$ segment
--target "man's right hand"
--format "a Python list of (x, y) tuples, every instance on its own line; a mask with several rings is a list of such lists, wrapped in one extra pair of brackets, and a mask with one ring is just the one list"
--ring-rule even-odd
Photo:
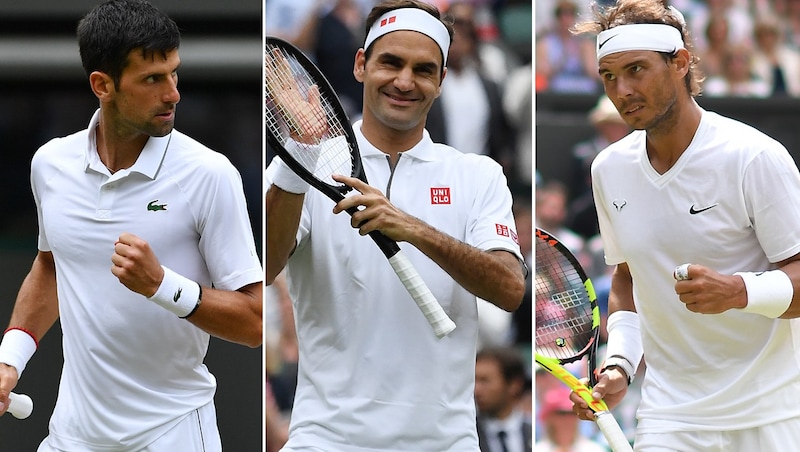
[[(598, 383), (592, 388), (592, 393), (595, 400), (603, 399), (610, 410), (618, 405), (627, 393), (628, 385), (628, 379), (624, 372), (617, 368), (611, 367), (602, 372), (598, 378)], [(575, 392), (571, 392), (570, 399), (573, 403), (573, 410), (581, 420), (594, 420), (594, 413), (589, 407), (588, 403)], [(588, 385), (588, 379), (584, 378), (581, 382)]]
[(0, 363), (0, 417), (7, 411), (10, 402), (9, 397), (10, 393), (16, 386), (18, 382), (18, 374), (17, 369), (4, 363)]

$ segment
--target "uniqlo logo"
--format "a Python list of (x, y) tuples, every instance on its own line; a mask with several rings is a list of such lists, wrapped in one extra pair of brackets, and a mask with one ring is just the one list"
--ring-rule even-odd
[(443, 187), (439, 188), (435, 187), (430, 187), (431, 201), (431, 205), (446, 204), (451, 204), (450, 187)]
[(501, 236), (510, 237), (510, 231), (508, 227), (504, 225), (498, 224), (496, 224), (496, 230), (497, 234)]
[(386, 26), (388, 24), (394, 23), (396, 20), (396, 16), (392, 16), (388, 18), (381, 20), (380, 25), (380, 27)]

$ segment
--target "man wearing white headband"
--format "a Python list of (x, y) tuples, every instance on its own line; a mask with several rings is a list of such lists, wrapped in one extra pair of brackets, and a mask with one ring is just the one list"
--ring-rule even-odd
[[(365, 46), (355, 54), (354, 76), (364, 87), (363, 119), (353, 124), (369, 185), (348, 176), (340, 179), (355, 189), (354, 194), (335, 205), (327, 197), (303, 184), (277, 161), (267, 169), (267, 282), (285, 268), (293, 304), (300, 355), (296, 395), (291, 416), (290, 437), (283, 451), (334, 451), (341, 452), (396, 451), (479, 452), (474, 394), (478, 296), (510, 312), (519, 307), (525, 291), (525, 270), (516, 234), (511, 194), (499, 163), (485, 156), (466, 154), (445, 145), (433, 143), (425, 129), (427, 112), (440, 93), (452, 31), (432, 5), (414, 0), (388, 0), (377, 5), (367, 17)], [(447, 337), (438, 340), (374, 242), (361, 236), (375, 229), (396, 240), (457, 326)], [(340, 212), (351, 207), (362, 209), (357, 219)]]
[[(597, 34), (598, 70), (606, 93), (628, 125), (636, 130), (600, 153), (592, 165), (593, 190), (607, 265), (615, 265), (609, 299), (607, 355), (594, 394), (614, 407), (622, 400), (643, 356), (648, 366), (642, 381), (635, 451), (748, 451), (785, 450), (788, 444), (800, 444), (800, 340), (800, 297), (795, 289), (800, 283), (800, 173), (783, 145), (749, 126), (701, 108), (694, 99), (700, 92), (700, 79), (682, 15), (659, 0), (622, 0), (597, 12), (593, 20), (575, 25), (575, 32)], [(585, 420), (593, 417), (585, 402), (572, 393), (575, 411)]]

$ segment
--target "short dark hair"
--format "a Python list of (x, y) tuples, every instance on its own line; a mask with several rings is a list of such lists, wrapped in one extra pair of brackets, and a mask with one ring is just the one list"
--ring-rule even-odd
[(476, 356), (476, 362), (483, 359), (496, 362), (499, 366), (505, 381), (510, 382), (517, 380), (521, 381), (524, 385), (528, 377), (528, 373), (526, 370), (526, 366), (520, 352), (515, 349), (508, 347), (489, 347), (480, 350)]
[[(407, 8), (416, 8), (425, 11), (443, 23), (448, 32), (451, 45), (454, 34), (453, 21), (448, 18), (444, 18), (436, 7), (432, 4), (417, 0), (384, 0), (374, 6), (368, 15), (365, 22), (365, 32), (364, 36), (367, 36), (374, 22), (385, 13), (393, 10)], [(372, 52), (372, 44), (365, 51), (365, 60), (369, 60)], [(446, 61), (442, 61), (442, 72), (446, 65)]]
[(180, 32), (176, 24), (172, 19), (145, 0), (110, 0), (96, 6), (79, 21), (77, 28), (77, 36), (82, 64), (87, 76), (96, 70), (108, 74), (118, 86), (122, 73), (128, 63), (128, 55), (135, 49), (140, 49), (144, 57), (158, 53), (165, 57), (167, 52), (178, 48), (180, 44)]

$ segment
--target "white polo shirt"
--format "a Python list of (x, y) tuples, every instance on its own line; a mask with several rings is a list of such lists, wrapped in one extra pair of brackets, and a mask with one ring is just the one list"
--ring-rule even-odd
[(596, 204), (607, 264), (627, 263), (631, 271), (635, 304), (640, 318), (647, 370), (642, 386), (642, 399), (638, 414), (638, 431), (655, 433), (685, 430), (733, 430), (757, 427), (800, 415), (800, 320), (773, 319), (732, 309), (720, 314), (699, 314), (688, 311), (675, 292), (672, 272), (677, 265), (688, 262), (705, 265), (725, 275), (740, 271), (762, 271), (800, 251), (800, 173), (784, 146), (751, 127), (705, 110), (693, 140), (672, 168), (660, 175), (653, 169), (647, 157), (645, 132), (637, 130), (600, 153), (593, 163), (592, 172)]
[[(408, 242), (399, 244), (457, 327), (451, 334), (439, 340), (375, 243), (351, 227), (349, 214), (332, 215), (333, 201), (312, 188), (306, 196), (295, 250), (286, 269), (294, 305), (300, 351), (298, 385), (291, 420), (290, 438), (285, 450), (319, 450), (343, 452), (391, 451), (478, 451), (474, 397), (474, 377), (477, 331), (477, 299)], [(500, 166), (488, 157), (462, 153), (452, 148), (433, 143), (426, 132), (422, 141), (401, 155), (393, 172), (389, 165), (388, 156), (371, 145), (360, 132), (360, 121), (354, 125), (369, 184), (383, 191), (396, 207), (417, 217), (446, 234), (482, 250), (503, 249), (520, 256), (511, 209), (512, 199)]]
[(176, 130), (162, 138), (150, 138), (134, 166), (111, 175), (98, 157), (94, 137), (100, 111), (96, 112), (86, 130), (48, 142), (37, 151), (32, 160), (31, 181), (39, 218), (39, 250), (52, 252), (55, 259), (64, 362), (56, 407), (50, 422), (49, 444), (57, 449), (94, 451), (139, 450), (160, 436), (190, 412), (212, 401), (217, 383), (203, 363), (209, 340), (209, 334), (124, 287), (110, 271), (114, 243), (122, 232), (132, 233), (147, 241), (162, 264), (206, 287), (234, 290), (263, 279), (263, 272), (256, 252), (239, 173), (223, 154), (216, 153)]

